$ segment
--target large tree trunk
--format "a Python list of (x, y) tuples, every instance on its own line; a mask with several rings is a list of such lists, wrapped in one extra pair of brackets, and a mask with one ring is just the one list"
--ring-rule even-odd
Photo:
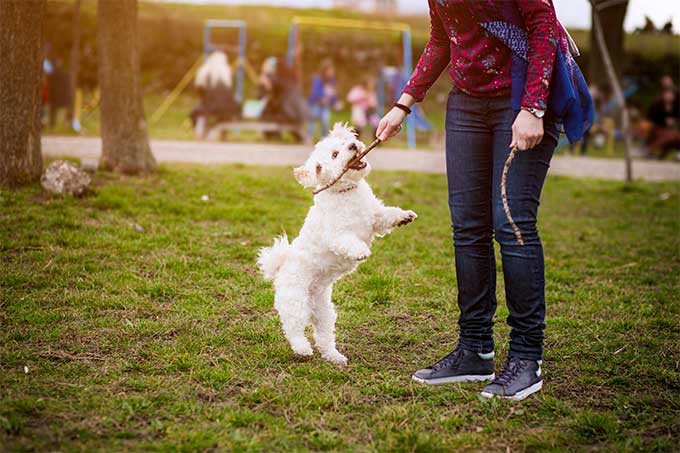
[[(624, 43), (625, 33), (623, 27), (628, 5), (628, 0), (592, 0), (591, 24), (595, 21), (594, 17), (597, 8), (607, 48), (615, 69), (617, 76), (621, 79), (623, 66), (625, 59)], [(604, 58), (597, 40), (595, 33), (591, 33), (590, 44), (589, 71), (589, 82), (600, 85), (608, 83), (608, 77), (607, 70), (603, 64)]]
[(136, 174), (153, 172), (157, 166), (150, 149), (147, 132), (147, 125), (144, 114), (140, 75), (138, 47), (137, 0), (99, 0), (97, 13), (98, 23), (99, 82), (101, 93), (101, 121), (102, 153), (100, 167), (128, 174)]
[(42, 161), (40, 137), (42, 102), (41, 96), (43, 75), (42, 71), (43, 49), (43, 22), (46, 5), (46, 0), (28, 0), (14, 1), (0, 0), (0, 187), (13, 188), (39, 179), (42, 171)]

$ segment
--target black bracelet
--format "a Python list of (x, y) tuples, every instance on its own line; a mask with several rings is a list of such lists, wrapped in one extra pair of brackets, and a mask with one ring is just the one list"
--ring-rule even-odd
[(407, 115), (411, 113), (413, 111), (409, 107), (403, 104), (397, 102), (392, 106), (398, 108), (405, 112)]

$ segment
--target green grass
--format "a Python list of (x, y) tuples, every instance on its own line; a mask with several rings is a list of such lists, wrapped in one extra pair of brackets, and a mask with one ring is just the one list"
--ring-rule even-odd
[[(36, 187), (0, 196), (0, 450), (73, 451), (152, 450), (157, 451), (236, 450), (241, 451), (340, 450), (418, 451), (465, 450), (604, 450), (677, 451), (680, 434), (680, 304), (678, 300), (680, 184), (637, 183), (627, 188), (619, 183), (551, 177), (543, 193), (541, 228), (546, 251), (548, 308), (544, 392), (521, 403), (479, 401), (479, 384), (421, 387), (411, 382), (409, 373), (446, 353), (455, 343), (458, 315), (444, 177), (378, 171), (370, 177), (375, 190), (387, 202), (416, 210), (419, 220), (375, 243), (371, 259), (335, 287), (339, 346), (351, 362), (342, 370), (318, 358), (298, 359), (289, 350), (272, 307), (273, 289), (258, 276), (254, 261), (258, 249), (284, 228), (295, 236), (310, 203), (310, 195), (295, 184), (288, 168), (162, 166), (158, 174), (143, 180), (98, 173), (93, 194), (81, 199), (47, 197)], [(500, 282), (496, 332), (498, 362), (507, 354), (506, 310)]]

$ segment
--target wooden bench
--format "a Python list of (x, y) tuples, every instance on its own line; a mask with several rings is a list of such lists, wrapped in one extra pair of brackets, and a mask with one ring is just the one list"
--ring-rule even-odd
[(305, 125), (304, 123), (297, 124), (289, 123), (265, 122), (245, 121), (231, 121), (227, 122), (221, 122), (210, 128), (206, 135), (206, 139), (212, 141), (219, 141), (223, 133), (243, 130), (247, 130), (265, 133), (266, 132), (292, 132), (298, 134), (306, 144), (310, 142)]

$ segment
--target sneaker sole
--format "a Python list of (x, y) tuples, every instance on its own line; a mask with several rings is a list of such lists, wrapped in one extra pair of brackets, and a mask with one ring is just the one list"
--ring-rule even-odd
[(541, 390), (543, 382), (542, 380), (523, 390), (516, 393), (515, 395), (509, 396), (496, 395), (492, 393), (485, 392), (481, 392), (480, 395), (485, 398), (490, 399), (496, 397), (505, 399), (509, 399), (515, 401), (519, 401), (523, 400), (532, 394), (537, 392)]
[(414, 374), (411, 379), (419, 383), (429, 385), (434, 385), (450, 383), (473, 382), (478, 382), (491, 380), (495, 379), (495, 373), (487, 375), (470, 375), (456, 376), (446, 377), (431, 379), (424, 379), (417, 377)]

